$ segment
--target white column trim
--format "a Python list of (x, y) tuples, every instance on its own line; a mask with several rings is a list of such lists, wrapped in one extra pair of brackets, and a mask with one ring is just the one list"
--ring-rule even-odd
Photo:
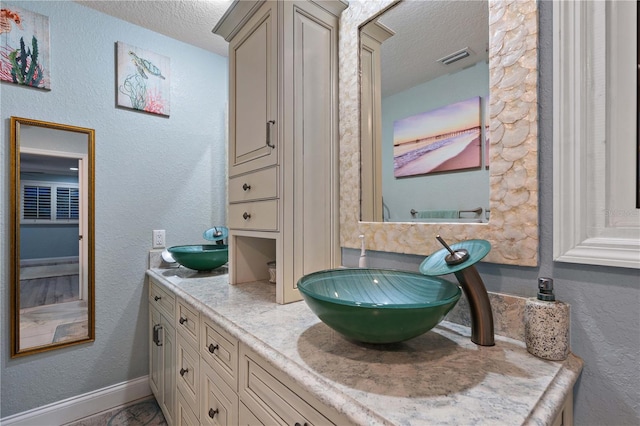
[[(606, 67), (610, 55), (620, 55), (610, 43), (611, 37), (615, 35), (612, 20), (621, 12), (603, 2), (577, 2), (559, 1), (553, 3), (554, 47), (553, 61), (554, 65), (553, 82), (554, 97), (553, 162), (554, 177), (553, 198), (553, 256), (555, 261), (632, 268), (640, 268), (640, 215), (638, 209), (628, 208), (621, 211), (611, 199), (617, 195), (610, 187), (610, 173), (616, 162), (612, 155), (612, 146), (622, 147), (634, 141), (622, 137), (616, 131), (620, 126), (610, 117), (620, 101), (618, 82), (614, 75), (616, 66)], [(625, 225), (616, 225), (612, 219), (611, 214), (625, 215)]]

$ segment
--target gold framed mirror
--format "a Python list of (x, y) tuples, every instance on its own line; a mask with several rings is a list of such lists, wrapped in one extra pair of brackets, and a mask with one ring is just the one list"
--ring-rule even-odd
[(95, 341), (94, 250), (94, 215), (95, 131), (91, 129), (18, 117), (10, 117), (10, 151), (11, 173), (10, 224), (11, 268), (10, 276), (11, 324), (11, 357), (17, 357), (88, 342)]
[[(361, 103), (363, 89), (360, 62), (360, 29), (398, 1), (386, 0), (378, 2), (353, 2), (341, 19), (340, 40), (340, 130), (341, 140), (340, 155), (341, 207), (340, 212), (341, 246), (356, 249), (360, 247), (359, 235), (364, 233), (367, 249), (380, 251), (422, 255), (428, 255), (442, 248), (434, 237), (439, 233), (448, 241), (453, 242), (476, 238), (488, 240), (493, 248), (483, 261), (532, 267), (538, 264), (538, 185), (537, 86), (538, 10), (536, 0), (513, 2), (499, 0), (488, 1), (489, 44), (488, 49), (489, 71), (489, 92), (487, 106), (489, 121), (489, 220), (482, 223), (458, 223), (376, 222), (367, 217), (376, 213), (361, 215), (363, 192), (361, 174), (362, 167), (361, 154), (362, 133), (367, 138), (367, 125), (375, 125), (380, 121), (376, 116), (364, 117)], [(375, 183), (368, 183), (368, 187), (375, 187)]]

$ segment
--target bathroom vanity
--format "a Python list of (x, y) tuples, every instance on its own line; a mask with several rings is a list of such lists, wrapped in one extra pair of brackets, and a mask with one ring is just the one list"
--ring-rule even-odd
[(225, 267), (210, 273), (198, 273), (184, 268), (162, 269), (151, 268), (147, 273), (149, 280), (151, 376), (152, 388), (170, 425), (205, 424), (340, 424), (493, 424), (536, 424), (563, 425), (572, 424), (572, 389), (582, 369), (582, 360), (572, 354), (563, 362), (544, 361), (529, 354), (523, 341), (497, 335), (495, 347), (480, 347), (471, 342), (469, 327), (446, 321), (424, 335), (399, 344), (387, 345), (366, 345), (348, 341), (321, 322), (302, 301), (283, 305), (276, 303), (275, 286), (265, 281), (231, 285)]

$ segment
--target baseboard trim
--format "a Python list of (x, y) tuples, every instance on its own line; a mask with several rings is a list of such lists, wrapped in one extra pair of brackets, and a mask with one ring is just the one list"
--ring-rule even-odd
[(65, 257), (41, 258), (27, 259), (23, 259), (19, 262), (21, 267), (26, 266), (38, 266), (54, 264), (59, 263), (79, 263), (79, 256), (67, 256)]
[(143, 377), (120, 383), (80, 395), (0, 419), (0, 425), (5, 426), (62, 425), (127, 403), (151, 395), (148, 376)]

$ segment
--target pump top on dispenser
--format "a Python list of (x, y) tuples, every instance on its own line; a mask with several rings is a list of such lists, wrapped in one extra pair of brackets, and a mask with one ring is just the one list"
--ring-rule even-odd
[(538, 281), (538, 290), (537, 297), (528, 299), (525, 304), (525, 341), (528, 351), (534, 355), (547, 360), (565, 360), (569, 353), (570, 305), (557, 301), (553, 292), (553, 279), (541, 277)]
[(555, 301), (555, 296), (553, 292), (553, 279), (540, 277), (538, 280), (538, 294), (537, 296), (538, 300), (549, 301)]

